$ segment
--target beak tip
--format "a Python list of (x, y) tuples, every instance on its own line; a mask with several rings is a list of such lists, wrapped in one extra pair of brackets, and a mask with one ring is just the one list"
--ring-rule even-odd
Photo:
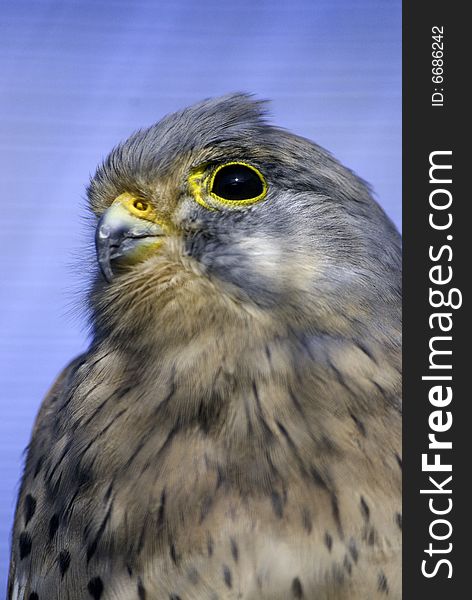
[(111, 271), (110, 263), (107, 263), (102, 261), (98, 263), (98, 264), (100, 268), (100, 272), (107, 283), (111, 283), (114, 276), (114, 274), (112, 270)]
[(99, 270), (107, 283), (111, 283), (112, 279), (114, 278), (114, 274), (111, 268), (109, 256), (100, 256), (99, 254), (98, 259)]
[(109, 226), (104, 223), (99, 222), (96, 230), (95, 241), (97, 260), (100, 270), (107, 283), (111, 283), (114, 275), (110, 265), (110, 243), (111, 231)]

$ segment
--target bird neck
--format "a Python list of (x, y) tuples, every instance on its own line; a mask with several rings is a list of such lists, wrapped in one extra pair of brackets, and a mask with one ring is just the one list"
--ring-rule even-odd
[[(270, 335), (262, 327), (249, 329), (238, 323), (228, 323), (222, 336), (202, 333), (191, 342), (167, 344), (165, 350), (160, 346), (138, 351), (130, 346), (99, 344), (94, 352), (96, 357), (106, 356), (104, 377), (112, 382), (114, 390), (125, 390), (127, 404), (133, 407), (127, 422), (127, 436), (143, 441), (151, 449), (139, 459), (150, 461), (152, 455), (167, 460), (159, 451), (172, 441), (172, 446), (199, 448), (200, 460), (213, 465), (218, 478), (238, 482), (238, 486), (250, 490), (258, 486), (273, 488), (275, 481), (289, 481), (295, 468), (308, 475), (314, 467), (319, 475), (327, 462), (359, 451), (360, 444), (372, 446), (372, 452), (379, 454), (385, 433), (381, 425), (388, 416), (394, 415), (394, 420), (400, 422), (397, 401), (400, 390), (399, 344), (366, 338), (360, 343), (354, 339), (324, 334), (296, 335), (294, 331)], [(114, 440), (109, 459), (119, 464), (127, 464), (135, 450), (126, 443), (118, 449)], [(353, 445), (353, 439), (360, 440), (357, 449)]]

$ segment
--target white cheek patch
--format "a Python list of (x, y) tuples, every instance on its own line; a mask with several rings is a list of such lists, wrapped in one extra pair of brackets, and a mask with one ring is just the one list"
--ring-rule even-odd
[(254, 236), (241, 239), (237, 243), (242, 253), (250, 259), (255, 272), (259, 272), (263, 275), (271, 279), (280, 275), (280, 267), (283, 260), (284, 253), (280, 244), (275, 239), (267, 237), (258, 237)]
[(242, 239), (237, 242), (239, 248), (249, 260), (253, 271), (274, 282), (278, 282), (281, 287), (286, 287), (296, 291), (308, 291), (312, 289), (313, 283), (322, 270), (322, 265), (318, 263), (315, 256), (307, 254), (302, 247), (286, 247), (273, 237), (253, 236)]

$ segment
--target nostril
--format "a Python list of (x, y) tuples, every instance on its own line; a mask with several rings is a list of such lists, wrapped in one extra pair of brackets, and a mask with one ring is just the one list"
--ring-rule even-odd
[(133, 202), (133, 206), (136, 210), (144, 212), (148, 209), (148, 203), (144, 201), (139, 199), (135, 199)]

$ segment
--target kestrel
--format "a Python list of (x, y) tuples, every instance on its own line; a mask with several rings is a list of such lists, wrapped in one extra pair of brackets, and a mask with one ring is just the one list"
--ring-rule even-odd
[(41, 405), (29, 446), (14, 525), (8, 598), (14, 600), (288, 600), (364, 600), (401, 597), (401, 242), (398, 232), (360, 179), (316, 144), (267, 123), (264, 104), (242, 93), (208, 100), (171, 115), (118, 145), (99, 167), (88, 188), (89, 206), (96, 218), (97, 267), (89, 294), (89, 315), (93, 336), (89, 350), (66, 367)]

